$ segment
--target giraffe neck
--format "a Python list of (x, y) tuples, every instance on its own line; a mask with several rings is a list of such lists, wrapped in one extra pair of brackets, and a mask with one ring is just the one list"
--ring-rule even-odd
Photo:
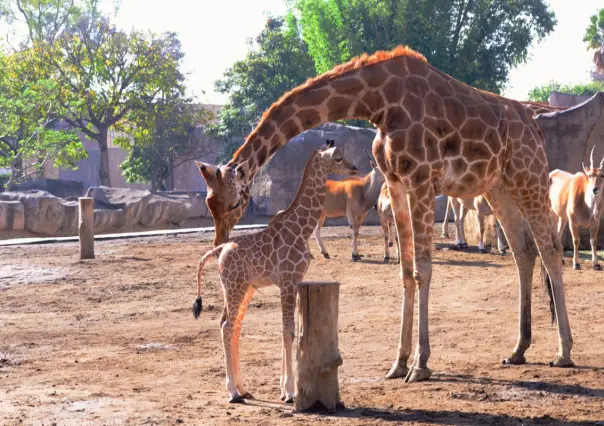
[(399, 78), (409, 74), (409, 63), (416, 71), (424, 66), (433, 69), (428, 63), (414, 57), (403, 56), (364, 66), (360, 68), (338, 74), (322, 77), (290, 92), (272, 106), (265, 114), (259, 123), (236, 153), (228, 164), (229, 167), (235, 167), (245, 161), (248, 161), (249, 172), (246, 177), (248, 186), (250, 186), (256, 173), (272, 156), (290, 140), (302, 132), (328, 122), (346, 119), (366, 119), (379, 128), (383, 127), (388, 105), (393, 102), (382, 93), (389, 87), (381, 87), (388, 79), (392, 70), (387, 71), (388, 66), (392, 67), (391, 61), (398, 61), (396, 71)]
[(279, 215), (279, 219), (287, 228), (289, 223), (296, 223), (301, 229), (299, 235), (307, 240), (314, 230), (322, 213), (326, 190), (326, 184), (328, 171), (319, 155), (317, 154), (307, 162), (302, 179), (295, 198), (287, 209)]

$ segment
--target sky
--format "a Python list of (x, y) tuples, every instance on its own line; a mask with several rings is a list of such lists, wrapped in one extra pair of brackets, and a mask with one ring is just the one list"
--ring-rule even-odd
[[(185, 55), (184, 70), (190, 74), (188, 84), (191, 91), (204, 103), (223, 104), (228, 100), (224, 95), (214, 92), (214, 82), (221, 77), (226, 69), (238, 60), (244, 58), (248, 47), (247, 40), (257, 35), (262, 29), (266, 21), (266, 13), (281, 15), (286, 11), (285, 0), (119, 0), (121, 4), (117, 15), (113, 19), (117, 26), (128, 30), (132, 28), (156, 32), (173, 31), (178, 33)], [(604, 5), (601, 0), (548, 0), (559, 21), (553, 32), (543, 40), (530, 48), (528, 62), (512, 70), (504, 95), (519, 100), (526, 100), (528, 93), (533, 87), (555, 81), (565, 84), (588, 82), (593, 54), (587, 51), (586, 45), (582, 40), (591, 15)], [(103, 0), (105, 10), (113, 10), (113, 0)]]
[[(196, 95), (206, 92), (200, 98), (207, 103), (222, 104), (226, 102), (226, 96), (214, 92), (214, 81), (220, 78), (225, 70), (236, 61), (244, 57), (247, 50), (247, 40), (260, 32), (266, 20), (266, 12), (278, 15), (284, 13), (286, 9), (284, 0), (122, 0), (115, 24), (126, 29), (135, 28), (156, 31), (175, 31), (179, 34), (185, 54), (184, 69), (190, 73), (189, 86)], [(602, 0), (550, 0), (549, 4), (556, 14), (558, 22), (553, 32), (545, 39), (530, 48), (528, 62), (511, 71), (509, 82), (503, 95), (520, 100), (525, 100), (529, 91), (535, 86), (545, 84), (553, 80), (563, 83), (588, 83), (592, 57), (582, 39), (590, 17), (603, 5)]]

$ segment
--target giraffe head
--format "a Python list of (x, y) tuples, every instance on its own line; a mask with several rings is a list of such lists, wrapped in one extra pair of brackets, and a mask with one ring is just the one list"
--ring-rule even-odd
[(582, 162), (582, 167), (584, 172), (588, 179), (588, 182), (586, 190), (586, 196), (590, 197), (594, 202), (598, 201), (602, 196), (602, 192), (604, 189), (604, 157), (597, 168), (594, 167), (594, 154), (595, 144), (591, 151), (590, 156), (590, 166), (588, 169)]
[(196, 164), (207, 185), (208, 190), (206, 198), (206, 203), (214, 220), (215, 228), (214, 244), (218, 245), (227, 241), (230, 231), (238, 221), (243, 214), (245, 208), (250, 197), (250, 192), (247, 183), (249, 170), (247, 162), (242, 163), (236, 167), (220, 166), (216, 166), (196, 161)]

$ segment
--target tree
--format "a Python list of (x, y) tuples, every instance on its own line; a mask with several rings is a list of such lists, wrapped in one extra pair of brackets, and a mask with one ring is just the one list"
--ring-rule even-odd
[(65, 111), (64, 119), (70, 124), (98, 143), (100, 152), (99, 174), (101, 185), (110, 186), (108, 144), (109, 130), (120, 123), (126, 115), (152, 101), (154, 97), (160, 94), (161, 79), (165, 70), (173, 67), (175, 51), (170, 50), (173, 46), (174, 34), (148, 35), (135, 31), (128, 33), (118, 30), (103, 16), (96, 19), (86, 17), (62, 33), (54, 44), (45, 52), (45, 60), (54, 73), (58, 86), (58, 94), (61, 106)]
[(590, 24), (587, 29), (583, 41), (588, 42), (588, 50), (595, 50), (593, 60), (596, 68), (594, 77), (599, 80), (604, 80), (604, 8), (599, 10), (597, 14), (590, 17)]
[[(183, 163), (200, 157), (211, 152), (210, 146), (202, 140), (196, 132), (196, 126), (205, 122), (209, 116), (209, 112), (194, 103), (194, 99), (185, 95), (184, 75), (180, 71), (181, 60), (184, 56), (176, 34), (170, 33), (162, 40), (165, 44), (161, 50), (169, 55), (171, 61), (166, 63), (156, 80), (156, 84), (148, 87), (151, 91), (140, 93), (141, 104), (129, 112), (124, 123), (119, 128), (130, 135), (115, 141), (122, 147), (130, 151), (128, 156), (121, 166), (127, 181), (151, 183), (152, 190), (162, 189), (164, 180), (170, 182), (174, 168)], [(173, 185), (168, 184), (169, 189), (173, 189)]]
[[(57, 114), (59, 110), (56, 94), (57, 86), (45, 71), (39, 60), (38, 50), (31, 48), (6, 56), (0, 56), (0, 167), (10, 167), (11, 173), (7, 188), (24, 177), (44, 169), (45, 165), (50, 163), (56, 166), (75, 167), (75, 162), (86, 157), (86, 153), (77, 134), (58, 125)], [(31, 164), (25, 166), (25, 160), (29, 160)]]
[(230, 158), (239, 141), (252, 130), (265, 110), (284, 93), (302, 83), (315, 74), (314, 63), (308, 53), (307, 46), (301, 38), (297, 28), (297, 22), (291, 15), (288, 19), (277, 17), (269, 17), (263, 30), (254, 40), (249, 40), (248, 52), (245, 58), (237, 62), (225, 72), (223, 78), (215, 83), (216, 92), (228, 94), (230, 100), (219, 112), (218, 123), (212, 127), (212, 133), (224, 139), (226, 149), (221, 153), (223, 161)]
[(362, 53), (391, 49), (400, 44), (408, 45), (424, 54), (430, 63), (440, 70), (472, 86), (497, 93), (502, 90), (507, 80), (510, 68), (526, 60), (528, 47), (551, 32), (556, 22), (554, 15), (543, 0), (293, 0), (291, 12), (299, 17), (301, 32), (316, 66), (316, 72), (323, 72), (342, 62)]
[(528, 95), (529, 100), (540, 102), (548, 102), (550, 93), (553, 91), (583, 96), (592, 96), (600, 91), (604, 91), (604, 81), (597, 81), (586, 84), (564, 85), (553, 81), (543, 86), (538, 86), (531, 90)]

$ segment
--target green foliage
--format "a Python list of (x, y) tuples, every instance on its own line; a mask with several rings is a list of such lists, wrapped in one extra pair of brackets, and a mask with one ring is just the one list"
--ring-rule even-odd
[(400, 44), (407, 45), (424, 54), (430, 63), (442, 71), (472, 86), (497, 93), (501, 91), (507, 80), (510, 68), (526, 60), (528, 47), (552, 31), (556, 22), (554, 15), (543, 0), (294, 0), (291, 12), (299, 16), (301, 31), (315, 64), (317, 72), (324, 72), (338, 64), (364, 52), (372, 53), (377, 50), (389, 50)]
[(169, 33), (159, 35), (133, 31), (129, 33), (116, 29), (105, 16), (94, 19), (87, 17), (62, 33), (55, 43), (45, 51), (45, 61), (55, 74), (58, 87), (58, 94), (62, 107), (66, 110), (65, 120), (99, 143), (101, 155), (100, 172), (101, 184), (110, 186), (107, 146), (109, 129), (122, 124), (128, 114), (140, 110), (145, 111), (148, 105), (155, 100), (173, 77), (174, 70), (180, 63), (182, 56), (179, 42), (175, 34)]
[(586, 30), (583, 41), (588, 43), (588, 49), (599, 50), (604, 44), (604, 7), (598, 11), (598, 13), (590, 17), (590, 24)]
[(130, 182), (141, 182), (150, 183), (153, 190), (161, 189), (164, 181), (172, 174), (173, 168), (185, 161), (198, 158), (206, 153), (209, 149), (195, 133), (195, 126), (205, 122), (209, 117), (209, 112), (195, 105), (193, 99), (185, 95), (184, 77), (180, 71), (180, 63), (183, 57), (180, 44), (174, 34), (169, 34), (162, 40), (164, 45), (161, 51), (173, 59), (165, 64), (153, 87), (153, 93), (147, 92), (141, 96), (141, 103), (136, 108), (132, 108), (126, 117), (126, 121), (119, 128), (128, 133), (129, 137), (120, 138), (115, 141), (122, 147), (130, 151), (128, 156), (121, 166), (125, 177)]
[(604, 91), (604, 81), (597, 81), (585, 84), (568, 85), (564, 85), (553, 81), (545, 85), (536, 87), (529, 92), (528, 95), (529, 100), (540, 102), (548, 102), (549, 98), (550, 92), (554, 91), (571, 94), (585, 96), (592, 96), (598, 92)]
[(253, 40), (249, 40), (249, 49), (245, 58), (237, 62), (225, 72), (223, 78), (215, 83), (216, 92), (229, 95), (229, 102), (220, 110), (218, 123), (210, 127), (211, 134), (218, 136), (224, 141), (224, 149), (221, 155), (221, 160), (228, 160), (240, 142), (242, 137), (248, 134), (254, 127), (264, 111), (284, 93), (302, 83), (315, 74), (314, 63), (308, 53), (307, 47), (299, 35), (295, 18), (291, 16), (286, 19), (278, 17), (270, 17), (261, 33)]
[(604, 80), (604, 8), (599, 10), (596, 15), (591, 16), (590, 20), (590, 24), (587, 29), (583, 41), (588, 42), (588, 50), (595, 50), (593, 60), (596, 66), (596, 70), (594, 74), (594, 79), (600, 80)]
[[(0, 57), (0, 167), (11, 167), (12, 182), (23, 178), (25, 174), (30, 174), (40, 170), (47, 164), (71, 168), (75, 167), (75, 162), (87, 156), (77, 133), (56, 127), (56, 116), (61, 110), (56, 96), (57, 86), (39, 60), (39, 50), (31, 48), (6, 56)], [(33, 160), (33, 171), (24, 166), (24, 160)]]

